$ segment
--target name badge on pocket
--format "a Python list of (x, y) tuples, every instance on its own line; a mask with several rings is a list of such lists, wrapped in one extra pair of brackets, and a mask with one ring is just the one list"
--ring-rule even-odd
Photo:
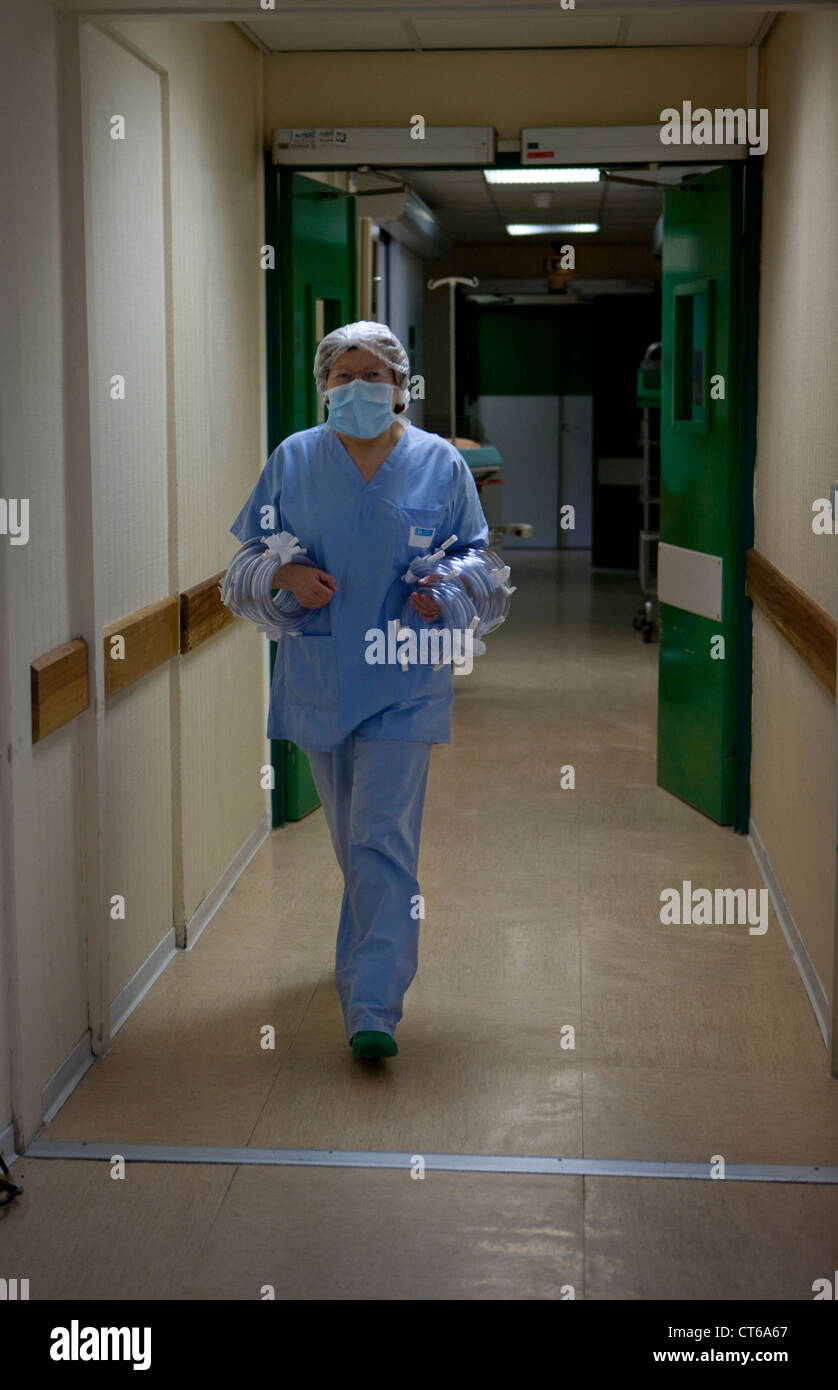
[(434, 533), (434, 528), (411, 526), (408, 544), (410, 548), (416, 548), (425, 550), (430, 546)]

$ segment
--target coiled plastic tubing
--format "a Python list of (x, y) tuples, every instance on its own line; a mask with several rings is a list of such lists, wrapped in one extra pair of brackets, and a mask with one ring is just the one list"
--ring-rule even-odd
[[(485, 645), (481, 639), (499, 627), (508, 616), (511, 596), (517, 589), (509, 584), (510, 568), (495, 551), (487, 547), (470, 547), (453, 555), (447, 555), (446, 551), (458, 538), (453, 534), (434, 553), (415, 557), (402, 578), (414, 587), (414, 591), (429, 594), (439, 604), (441, 612), (431, 625), (423, 619), (408, 599), (402, 612), (401, 627), (420, 631), (431, 626), (438, 629), (473, 633), (473, 651), (479, 655), (485, 653)], [(441, 576), (437, 581), (416, 588), (420, 579), (432, 573)]]
[(232, 612), (257, 624), (258, 630), (274, 640), (286, 633), (293, 635), (305, 627), (319, 610), (302, 606), (290, 590), (279, 590), (276, 596), (272, 595), (272, 577), (278, 567), (291, 562), (316, 567), (314, 562), (299, 544), (297, 537), (285, 531), (262, 538), (255, 537), (244, 542), (234, 556), (219, 585), (221, 600)]

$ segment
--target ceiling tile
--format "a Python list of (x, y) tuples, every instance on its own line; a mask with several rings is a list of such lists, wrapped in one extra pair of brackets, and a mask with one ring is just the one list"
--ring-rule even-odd
[(467, 18), (449, 17), (440, 18), (425, 16), (414, 11), (406, 11), (424, 47), (431, 49), (460, 48), (535, 48), (611, 46), (615, 44), (619, 27), (619, 15), (581, 16), (569, 11), (554, 17), (498, 17), (495, 11)]
[(331, 15), (318, 18), (312, 14), (312, 18), (256, 20), (247, 17), (245, 21), (248, 29), (273, 52), (410, 50), (414, 47), (408, 32), (399, 19), (389, 15), (378, 18), (360, 15), (355, 18), (336, 18)]
[(631, 15), (625, 42), (628, 46), (733, 45), (749, 45), (764, 16), (758, 11), (724, 13), (719, 10), (687, 10), (679, 13), (673, 11), (651, 14)]

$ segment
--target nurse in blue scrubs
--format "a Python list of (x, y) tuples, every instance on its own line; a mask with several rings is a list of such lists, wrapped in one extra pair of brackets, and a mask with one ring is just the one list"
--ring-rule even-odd
[[(372, 636), (400, 617), (408, 591), (401, 578), (411, 561), (456, 534), (448, 553), (488, 543), (488, 529), (470, 470), (452, 443), (407, 421), (409, 362), (403, 347), (386, 325), (361, 321), (328, 333), (318, 346), (313, 373), (329, 408), (327, 423), (289, 435), (271, 454), (251, 495), (230, 530), (241, 541), (285, 530), (296, 536), (317, 568), (291, 564), (278, 567), (273, 587), (291, 589), (301, 605), (318, 611), (302, 633), (281, 636), (274, 669), (267, 735), (293, 741), (307, 753), (345, 884), (336, 947), (336, 979), (348, 1038), (356, 1057), (395, 1056), (395, 1029), (402, 1016), (403, 997), (417, 970), (420, 898), (416, 873), (431, 745), (451, 742), (452, 666), (371, 664)], [(440, 611), (431, 596), (416, 592), (410, 600), (423, 619), (430, 622)]]

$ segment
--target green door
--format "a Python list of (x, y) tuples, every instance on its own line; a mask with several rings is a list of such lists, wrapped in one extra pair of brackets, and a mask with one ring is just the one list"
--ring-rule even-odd
[[(266, 240), (276, 248), (276, 271), (268, 276), (267, 305), (268, 420), (269, 452), (288, 435), (318, 423), (323, 417), (312, 372), (315, 349), (321, 338), (333, 328), (356, 319), (356, 278), (355, 199), (305, 175), (274, 167), (266, 157)], [(285, 741), (272, 741), (271, 756), (274, 769), (273, 825), (302, 818), (319, 804), (307, 758), (301, 750)], [(277, 645), (270, 642), (270, 669), (273, 674)]]
[(758, 231), (754, 194), (759, 171), (735, 164), (690, 179), (690, 188), (667, 190), (664, 197), (660, 545), (658, 558), (660, 617), (658, 732), (658, 784), (717, 821), (747, 832), (748, 818), (751, 605), (745, 594), (745, 551), (753, 544), (752, 479), (755, 408), (756, 278), (758, 263)]

